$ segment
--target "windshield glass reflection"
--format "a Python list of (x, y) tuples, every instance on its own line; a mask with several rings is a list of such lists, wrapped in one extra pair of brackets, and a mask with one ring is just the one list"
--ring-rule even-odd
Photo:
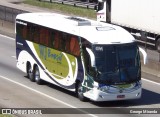
[(93, 47), (93, 51), (95, 55), (96, 67), (98, 74), (96, 78), (99, 82), (101, 82), (109, 84), (121, 84), (133, 82), (138, 81), (140, 78), (140, 60), (138, 48), (136, 43), (132, 43), (130, 44), (126, 44), (108, 45), (94, 45)]

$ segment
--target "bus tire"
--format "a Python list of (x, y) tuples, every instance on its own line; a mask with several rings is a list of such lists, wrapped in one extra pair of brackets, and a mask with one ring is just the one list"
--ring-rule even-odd
[(31, 79), (29, 80), (33, 79), (33, 74), (32, 70), (31, 65), (28, 61), (27, 63), (27, 69), (26, 70), (27, 74), (27, 78)]
[(78, 83), (77, 87), (76, 91), (77, 89), (76, 94), (77, 92), (77, 97), (78, 97), (80, 101), (86, 101), (86, 97), (84, 97), (83, 92), (83, 88), (81, 83)]
[(158, 38), (156, 42), (156, 48), (159, 53), (160, 53), (160, 38)]
[(35, 66), (33, 73), (34, 80), (35, 80), (37, 84), (41, 85), (42, 84), (42, 80), (40, 78), (40, 74), (38, 66)]

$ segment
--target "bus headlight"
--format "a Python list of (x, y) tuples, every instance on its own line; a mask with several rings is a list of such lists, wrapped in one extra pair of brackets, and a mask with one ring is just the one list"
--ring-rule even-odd
[(95, 89), (96, 87), (96, 90), (99, 86), (99, 84), (98, 83), (94, 81), (93, 85)]
[(93, 85), (94, 87), (95, 88), (103, 92), (108, 92), (109, 88), (109, 87), (103, 84), (100, 84), (96, 82), (95, 81)]
[(103, 87), (99, 87), (98, 89), (103, 92), (107, 92), (109, 89), (109, 87), (105, 86), (101, 86)]
[(138, 87), (142, 87), (142, 84), (141, 79), (138, 83)]

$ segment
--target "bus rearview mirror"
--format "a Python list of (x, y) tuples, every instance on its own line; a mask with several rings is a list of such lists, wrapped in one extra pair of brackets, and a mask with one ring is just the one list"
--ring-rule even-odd
[(143, 56), (144, 66), (147, 62), (147, 54), (144, 49), (143, 50), (140, 46), (139, 48), (139, 50), (142, 54)]
[(87, 51), (90, 56), (91, 63), (91, 67), (95, 67), (95, 56), (91, 49), (87, 48), (86, 49)]

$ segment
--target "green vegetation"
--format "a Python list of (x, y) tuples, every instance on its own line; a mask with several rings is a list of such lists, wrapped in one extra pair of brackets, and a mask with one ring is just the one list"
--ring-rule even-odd
[(6, 115), (0, 114), (0, 117), (13, 117), (11, 115), (7, 115), (6, 113)]
[(51, 9), (56, 12), (61, 12), (59, 13), (66, 14), (80, 16), (89, 18), (94, 19), (96, 18), (96, 12), (92, 9), (83, 8), (79, 7), (76, 7), (68, 5), (60, 4), (56, 3), (42, 2), (44, 1), (40, 2), (39, 0), (25, 0), (24, 3), (27, 4), (40, 7)]

